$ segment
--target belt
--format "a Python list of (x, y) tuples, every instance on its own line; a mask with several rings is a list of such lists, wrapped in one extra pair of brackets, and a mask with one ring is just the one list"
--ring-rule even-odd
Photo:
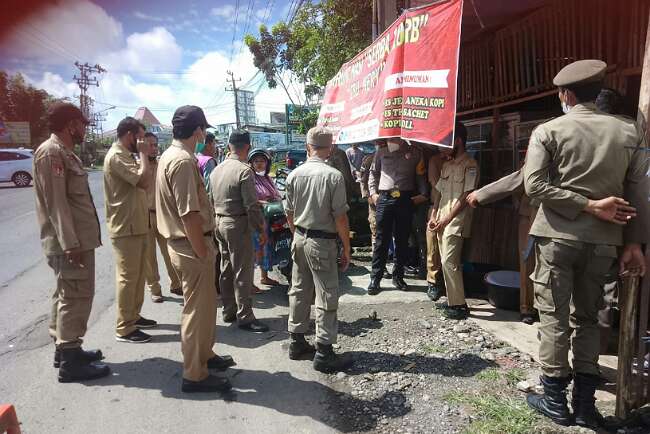
[(399, 198), (402, 196), (406, 196), (404, 197), (410, 198), (412, 193), (412, 190), (404, 190), (392, 189), (390, 190), (379, 190), (379, 194), (389, 195), (391, 197), (397, 199), (395, 198)]
[(149, 212), (152, 213), (156, 213), (156, 210), (154, 209), (150, 209)]
[(231, 215), (221, 214), (217, 213), (216, 215), (219, 217), (232, 217), (232, 218), (236, 217), (240, 217), (247, 216), (247, 214), (241, 214)]
[(202, 235), (206, 237), (208, 236), (212, 236), (213, 234), (213, 232), (211, 231), (207, 231), (209, 232), (206, 232)]
[(332, 233), (324, 231), (307, 229), (297, 226), (296, 225), (296, 230), (307, 238), (333, 239), (336, 239), (337, 235), (336, 233)]

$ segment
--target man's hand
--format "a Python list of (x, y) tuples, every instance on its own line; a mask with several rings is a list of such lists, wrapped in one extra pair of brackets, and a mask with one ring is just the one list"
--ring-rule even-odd
[(136, 148), (139, 154), (144, 154), (148, 157), (150, 153), (150, 148), (146, 141), (142, 139), (138, 139), (136, 143)]
[(474, 191), (473, 191), (467, 196), (466, 201), (472, 208), (477, 208), (477, 207), (479, 204), (479, 202), (476, 196), (476, 192)]
[(629, 202), (628, 202), (621, 198), (612, 196), (607, 198), (599, 200), (590, 200), (584, 210), (602, 220), (619, 225), (624, 225), (632, 218), (636, 217), (636, 208), (629, 206)]
[(416, 205), (416, 206), (421, 204), (427, 202), (427, 197), (421, 194), (414, 196), (411, 199), (414, 205)]
[(378, 201), (379, 195), (375, 193), (370, 196), (371, 204), (376, 206)]
[(82, 253), (79, 251), (74, 249), (72, 250), (65, 251), (66, 258), (69, 263), (76, 267), (81, 268), (85, 268), (84, 264), (81, 261)]
[(438, 232), (439, 232), (443, 231), (446, 226), (452, 221), (449, 217), (449, 216), (445, 216), (436, 222), (438, 223), (433, 227), (433, 231)]
[(351, 261), (350, 251), (349, 250), (344, 248), (341, 257), (340, 256), (339, 268), (341, 272), (345, 272), (348, 268)]
[(438, 223), (434, 213), (432, 215), (427, 224), (428, 230), (433, 231), (434, 229), (437, 225)]
[(631, 277), (644, 276), (646, 271), (646, 264), (644, 255), (641, 248), (641, 244), (626, 244), (619, 260), (619, 274), (623, 277)]

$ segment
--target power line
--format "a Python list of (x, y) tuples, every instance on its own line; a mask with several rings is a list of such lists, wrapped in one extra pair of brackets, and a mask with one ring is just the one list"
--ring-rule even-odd
[(238, 98), (238, 90), (236, 84), (237, 81), (241, 81), (241, 79), (239, 79), (235, 80), (233, 71), (227, 71), (227, 74), (231, 76), (231, 81), (232, 89), (227, 89), (226, 87), (226, 91), (231, 91), (234, 93), (235, 103), (236, 120), (237, 128), (240, 128), (240, 118)]

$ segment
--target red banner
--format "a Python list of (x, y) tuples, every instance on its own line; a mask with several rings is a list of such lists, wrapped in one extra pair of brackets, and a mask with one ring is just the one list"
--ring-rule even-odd
[(392, 25), (367, 48), (350, 61), (343, 65), (335, 77), (328, 82), (320, 112), (318, 124), (332, 129), (336, 143), (351, 143), (369, 141), (379, 138), (398, 137), (450, 148), (452, 144), (456, 107), (456, 90), (462, 9), (463, 0), (447, 0), (437, 2), (431, 5), (405, 11)]

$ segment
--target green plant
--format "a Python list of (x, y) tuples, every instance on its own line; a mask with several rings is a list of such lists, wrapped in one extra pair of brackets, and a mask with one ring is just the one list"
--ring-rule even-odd
[(494, 368), (491, 368), (483, 370), (476, 375), (476, 378), (482, 381), (491, 382), (496, 382), (500, 379), (502, 378), (501, 374), (498, 369)]
[(441, 346), (433, 344), (421, 344), (420, 349), (426, 354), (432, 354), (436, 353), (440, 354), (446, 352), (445, 348)]

